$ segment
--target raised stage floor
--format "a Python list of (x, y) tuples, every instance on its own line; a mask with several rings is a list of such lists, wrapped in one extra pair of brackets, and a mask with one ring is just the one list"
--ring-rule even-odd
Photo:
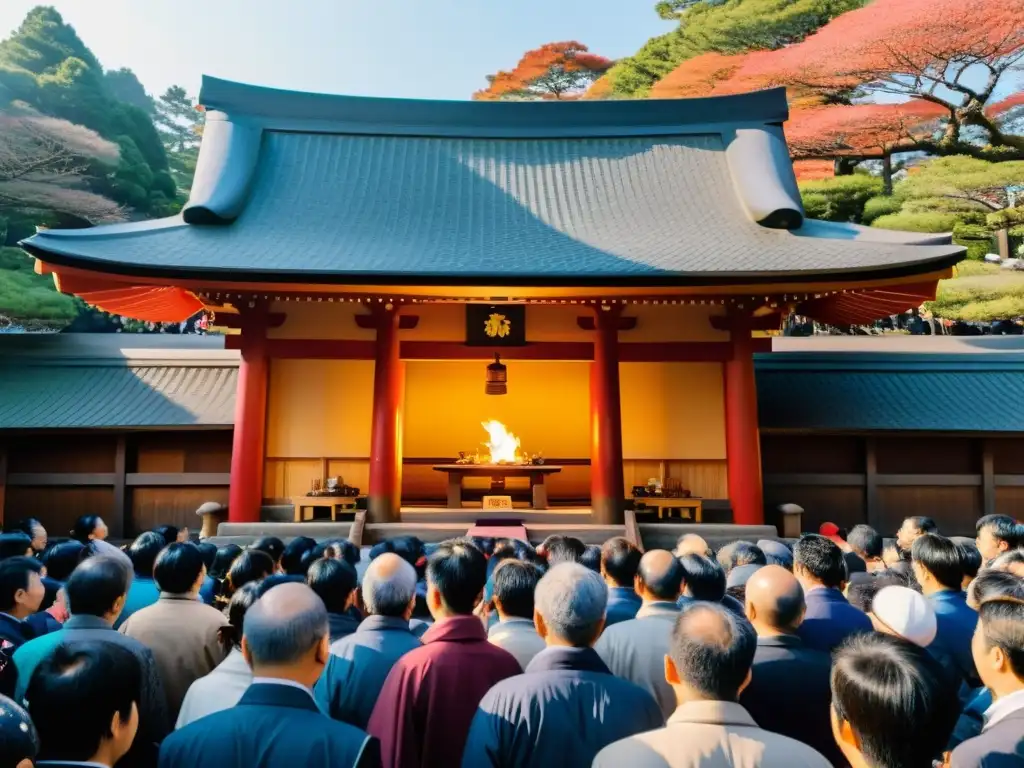
[[(364, 532), (364, 543), (371, 543), (388, 538), (406, 535), (416, 536), (425, 542), (438, 542), (465, 534), (476, 525), (490, 526), (493, 521), (521, 521), (531, 543), (536, 545), (552, 534), (573, 535), (588, 544), (600, 544), (612, 537), (626, 534), (624, 525), (605, 526), (591, 523), (592, 512), (590, 507), (558, 507), (545, 510), (520, 509), (487, 511), (477, 508), (448, 509), (437, 507), (402, 507), (400, 513), (401, 521), (397, 523), (367, 523)], [(271, 514), (269, 520), (258, 523), (221, 523), (218, 529), (218, 536), (211, 540), (218, 544), (233, 542), (244, 546), (260, 536), (273, 535), (285, 540), (298, 536), (309, 536), (316, 539), (348, 537), (351, 526), (351, 521), (313, 521), (297, 523), (291, 521), (291, 507), (287, 515)], [(645, 549), (674, 547), (676, 540), (685, 533), (698, 533), (714, 547), (739, 539), (755, 540), (765, 538), (779, 538), (775, 526), (746, 526), (709, 522), (699, 524), (675, 522), (639, 522), (639, 528)]]

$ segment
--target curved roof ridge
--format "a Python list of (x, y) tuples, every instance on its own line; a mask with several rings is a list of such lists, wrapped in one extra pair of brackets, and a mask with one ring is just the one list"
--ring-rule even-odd
[(789, 118), (784, 87), (726, 96), (663, 100), (479, 102), (367, 97), (293, 91), (239, 83), (204, 75), (199, 100), (205, 108), (227, 114), (232, 120), (248, 118), (264, 126), (298, 130), (306, 127), (326, 132), (396, 135), (488, 137), (571, 137), (691, 134), (705, 125), (717, 133), (730, 126), (781, 123)]

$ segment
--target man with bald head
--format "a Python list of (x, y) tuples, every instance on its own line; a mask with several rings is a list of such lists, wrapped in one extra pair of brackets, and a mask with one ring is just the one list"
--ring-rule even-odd
[(806, 647), (796, 632), (806, 609), (803, 591), (795, 576), (781, 565), (770, 565), (758, 569), (746, 584), (745, 614), (757, 633), (757, 645), (752, 668), (752, 680), (740, 697), (740, 702), (762, 728), (796, 739), (821, 753), (835, 765), (844, 765), (844, 759), (831, 735), (830, 712), (830, 658), (827, 653)]
[(678, 540), (674, 552), (677, 557), (681, 557), (690, 554), (713, 558), (714, 554), (704, 538), (694, 533), (683, 534)]
[(212, 714), (174, 732), (161, 744), (159, 768), (247, 768), (257, 765), (267, 768), (292, 768), (296, 766), (353, 766), (367, 768), (381, 764), (377, 742), (359, 729), (321, 714), (310, 690), (320, 676), (330, 655), (328, 613), (321, 599), (305, 584), (291, 582), (272, 587), (248, 609), (245, 618), (241, 650), (254, 675), (252, 684), (234, 708)]
[(663, 669), (677, 705), (664, 728), (643, 733), (618, 741), (603, 749), (592, 764), (594, 768), (677, 768), (730, 768), (737, 766), (768, 768), (826, 768), (830, 765), (823, 756), (805, 745), (784, 736), (762, 729), (739, 702), (741, 692), (751, 681), (751, 666), (756, 650), (756, 638), (749, 623), (718, 603), (694, 602), (683, 607), (673, 626)]
[(314, 695), (321, 709), (337, 720), (365, 729), (385, 680), (398, 659), (423, 644), (410, 630), (409, 621), (415, 606), (417, 578), (415, 568), (395, 553), (384, 553), (373, 559), (364, 575), (362, 585), (363, 602), (368, 614), (354, 633), (334, 642), (330, 648), (331, 656), (323, 673), (314, 688)]
[(664, 676), (664, 657), (667, 652), (672, 626), (680, 610), (676, 602), (681, 592), (684, 572), (679, 560), (667, 550), (650, 550), (641, 558), (634, 584), (635, 590), (643, 602), (635, 618), (607, 627), (595, 646), (596, 651), (612, 673), (638, 685), (654, 697), (666, 718), (675, 708), (674, 695)]

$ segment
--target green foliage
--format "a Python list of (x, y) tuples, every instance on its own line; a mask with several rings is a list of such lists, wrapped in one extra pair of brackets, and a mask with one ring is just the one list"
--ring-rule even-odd
[(152, 114), (155, 110), (153, 99), (147, 94), (143, 86), (131, 69), (123, 68), (116, 70), (107, 70), (104, 75), (105, 84), (108, 91), (115, 99), (123, 103), (132, 105), (142, 110), (148, 114)]
[(868, 199), (864, 204), (861, 217), (862, 223), (869, 224), (881, 216), (892, 214), (898, 212), (901, 206), (901, 202), (892, 196), (880, 195)]
[(751, 49), (773, 49), (801, 40), (839, 14), (863, 6), (867, 0), (729, 0), (723, 3), (699, 3), (690, 5), (680, 0), (671, 0), (656, 7), (663, 17), (679, 16), (680, 26), (671, 32), (651, 39), (633, 56), (619, 60), (608, 75), (613, 97), (643, 97), (655, 83), (686, 60), (709, 51), (733, 53)]
[(193, 99), (189, 97), (185, 89), (179, 86), (171, 86), (156, 102), (156, 123), (170, 162), (170, 170), (178, 187), (184, 190), (189, 190), (196, 166), (204, 119), (204, 114), (197, 109)]
[(957, 275), (953, 279), (940, 281), (936, 300), (925, 305), (927, 309), (937, 316), (953, 320), (976, 321), (993, 321), (1024, 316), (1024, 273), (1001, 269), (997, 266), (974, 262), (965, 262), (957, 267)]
[(872, 221), (872, 226), (885, 229), (898, 230), (926, 233), (936, 233), (951, 232), (958, 222), (958, 216), (952, 213), (932, 212), (900, 212), (882, 216)]
[(999, 229), (1015, 227), (1024, 223), (1024, 207), (1013, 207), (986, 215), (986, 222), (988, 226), (994, 229)]
[(79, 312), (75, 299), (57, 292), (53, 286), (52, 277), (35, 275), (32, 260), (19, 248), (0, 247), (0, 318), (14, 318), (20, 323), (32, 325), (42, 324), (52, 328), (60, 328), (71, 322)]
[(799, 185), (806, 213), (810, 218), (841, 222), (851, 222), (858, 223), (862, 221), (864, 208), (867, 202), (881, 194), (883, 183), (881, 178), (861, 173), (820, 180), (808, 181)]

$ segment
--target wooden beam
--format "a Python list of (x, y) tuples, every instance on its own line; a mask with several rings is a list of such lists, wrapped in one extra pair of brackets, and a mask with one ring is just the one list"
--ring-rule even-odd
[(990, 515), (996, 513), (996, 487), (994, 467), (994, 457), (991, 445), (989, 440), (982, 440), (982, 506), (984, 515)]
[[(214, 321), (214, 326), (235, 329), (241, 329), (244, 315), (239, 313), (231, 313), (217, 312)], [(281, 312), (268, 312), (266, 316), (266, 328), (277, 328), (282, 326), (286, 319), (286, 314)]]
[(112, 471), (111, 473), (10, 473), (7, 478), (7, 484), (12, 487), (16, 486), (45, 487), (43, 486), (62, 487), (89, 486), (114, 486), (115, 476)]
[[(629, 331), (634, 330), (637, 326), (638, 318), (634, 316), (624, 316), (619, 318), (618, 327), (618, 331)], [(596, 328), (596, 318), (592, 315), (577, 317), (577, 324), (580, 329), (587, 331), (594, 331)]]
[(635, 342), (618, 344), (620, 362), (710, 362), (725, 363), (733, 357), (733, 345), (728, 342)]
[(864, 442), (865, 446), (865, 511), (867, 524), (878, 530), (879, 528), (881, 507), (879, 503), (877, 461), (877, 444), (875, 438), (867, 437)]
[(535, 342), (520, 346), (512, 347), (468, 346), (461, 342), (425, 341), (403, 341), (400, 346), (400, 355), (403, 360), (493, 360), (495, 353), (499, 353), (505, 361), (526, 360), (565, 360), (590, 361), (593, 357), (593, 345), (589, 342)]
[(1024, 475), (1020, 474), (997, 474), (993, 475), (994, 487), (1024, 487)]
[[(359, 314), (355, 316), (355, 324), (362, 329), (377, 329), (377, 318), (371, 314)], [(399, 330), (409, 330), (414, 329), (418, 326), (419, 316), (415, 315), (403, 315), (399, 316)]]
[(879, 475), (877, 481), (879, 486), (893, 487), (908, 486), (934, 486), (957, 487), (978, 487), (982, 485), (982, 475), (978, 474), (895, 474), (891, 475)]
[[(593, 344), (589, 342), (531, 342), (519, 347), (468, 346), (462, 342), (405, 340), (399, 345), (402, 360), (492, 360), (496, 351), (506, 360), (583, 361), (588, 362), (593, 359)], [(733, 352), (729, 342), (636, 342), (619, 344), (620, 362), (724, 362), (731, 359)], [(278, 338), (266, 340), (268, 356), (273, 359), (307, 359), (374, 360), (374, 342), (370, 340), (284, 339)], [(225, 346), (229, 349), (241, 349), (241, 336), (225, 336)], [(771, 339), (756, 339), (755, 351), (769, 351)]]
[(214, 473), (184, 472), (182, 473), (130, 473), (126, 475), (126, 483), (127, 487), (155, 486), (230, 486), (230, 473)]
[(866, 482), (865, 474), (856, 473), (777, 473), (765, 475), (763, 481), (765, 485), (784, 486), (784, 485), (803, 486), (864, 486)]
[(111, 533), (115, 539), (123, 537), (126, 529), (127, 497), (126, 477), (127, 469), (127, 439), (125, 435), (120, 435), (117, 440), (115, 452), (115, 460), (113, 484), (113, 502), (111, 520)]

